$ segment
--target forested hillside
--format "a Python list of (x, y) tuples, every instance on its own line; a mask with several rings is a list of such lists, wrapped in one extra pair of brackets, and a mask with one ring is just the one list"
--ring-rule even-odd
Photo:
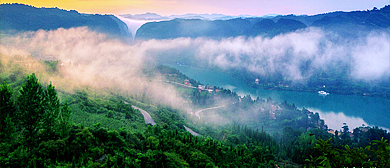
[(280, 34), (291, 32), (308, 27), (317, 27), (340, 34), (341, 36), (348, 37), (356, 37), (357, 33), (362, 33), (366, 31), (378, 29), (384, 30), (390, 26), (390, 18), (389, 14), (390, 10), (390, 6), (386, 6), (380, 9), (375, 8), (371, 10), (363, 11), (342, 12), (342, 11), (328, 13), (309, 16), (305, 15), (281, 15), (269, 18), (240, 18), (228, 20), (218, 20), (212, 21), (196, 19), (176, 19), (168, 21), (154, 22), (147, 23), (140, 27), (136, 34), (136, 39), (169, 39), (181, 37), (189, 37), (193, 38), (200, 37), (206, 37), (216, 39), (241, 36), (254, 37), (260, 35), (268, 37), (273, 37)]
[(40, 29), (45, 30), (54, 30), (60, 28), (65, 28), (80, 27), (84, 26), (88, 27), (93, 30), (113, 36), (113, 37), (126, 40), (132, 37), (125, 24), (113, 15), (87, 14), (81, 14), (74, 10), (69, 11), (61, 9), (55, 8), (38, 8), (22, 4), (0, 4), (0, 17), (1, 31), (7, 33), (14, 31), (36, 31)]
[[(187, 117), (180, 111), (169, 107), (149, 105), (147, 101), (143, 103), (109, 89), (105, 91), (97, 91), (87, 87), (78, 89), (74, 92), (58, 90), (50, 83), (42, 85), (34, 73), (25, 77), (26, 71), (22, 69), (16, 71), (15, 66), (10, 69), (2, 69), (1, 81), (12, 84), (3, 83), (0, 88), (1, 102), (1, 120), (0, 130), (1, 148), (0, 163), (2, 167), (49, 167), (53, 166), (68, 167), (242, 167), (287, 167), (302, 166), (311, 167), (315, 165), (329, 167), (352, 166), (367, 166), (388, 167), (390, 148), (388, 141), (390, 134), (380, 128), (355, 128), (351, 134), (347, 125), (341, 133), (336, 132), (335, 136), (317, 128), (309, 130), (286, 127), (279, 133), (272, 136), (262, 129), (253, 129), (245, 125), (237, 124), (217, 125), (209, 123), (193, 123), (193, 119)], [(154, 126), (145, 124), (139, 111), (132, 108), (131, 103), (149, 111), (158, 124)], [(158, 73), (177, 74), (177, 78), (187, 78), (179, 72), (162, 67), (156, 67)], [(46, 73), (55, 73), (55, 62), (40, 62), (46, 66)], [(192, 135), (184, 129), (185, 124), (200, 133), (200, 137)], [(226, 96), (230, 95), (234, 100), (235, 94), (226, 90), (219, 93)], [(252, 101), (247, 102), (244, 97), (240, 104), (249, 108)], [(2, 67), (6, 67), (4, 63), (4, 55)]]

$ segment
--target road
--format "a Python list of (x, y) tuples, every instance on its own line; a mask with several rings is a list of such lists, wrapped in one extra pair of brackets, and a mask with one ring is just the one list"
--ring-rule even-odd
[(199, 136), (200, 135), (189, 128), (184, 125), (183, 125), (185, 129), (193, 135), (195, 136)]
[(165, 81), (166, 83), (170, 83), (180, 86), (194, 89), (198, 89), (198, 88), (193, 86), (189, 86), (184, 84), (171, 81)]
[(149, 113), (148, 113), (144, 110), (140, 108), (133, 105), (132, 104), (132, 108), (137, 109), (141, 112), (144, 117), (145, 123), (147, 124), (156, 125), (155, 121), (153, 120)]
[[(145, 123), (148, 124), (156, 125), (156, 121), (155, 123), (152, 117), (151, 117), (149, 113), (142, 109), (136, 106), (132, 105), (131, 106), (131, 107), (140, 111), (144, 117)], [(199, 136), (199, 134), (193, 131), (189, 128), (184, 125), (183, 125), (186, 130), (191, 134), (195, 136)], [(202, 110), (207, 110), (217, 108), (223, 107), (224, 106), (219, 106), (217, 107), (213, 107), (205, 109)], [(130, 104), (128, 102), (124, 101), (122, 101), (126, 104)], [(199, 117), (199, 112), (198, 115)], [(201, 109), (200, 111), (202, 111)]]
[(203, 111), (214, 109), (221, 108), (225, 106), (226, 105), (222, 105), (220, 106), (212, 107), (199, 110), (195, 112), (195, 115), (200, 119), (199, 113)]

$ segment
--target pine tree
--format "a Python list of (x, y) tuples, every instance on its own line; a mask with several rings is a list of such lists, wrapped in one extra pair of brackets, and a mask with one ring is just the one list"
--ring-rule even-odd
[(69, 132), (69, 129), (71, 125), (71, 121), (70, 119), (71, 115), (71, 111), (68, 105), (68, 103), (66, 100), (65, 104), (62, 105), (59, 116), (59, 122), (58, 126), (60, 131), (60, 137), (66, 137)]
[(45, 111), (43, 118), (43, 127), (45, 132), (45, 138), (46, 140), (53, 136), (54, 136), (55, 130), (54, 126), (55, 126), (57, 119), (59, 115), (60, 109), (60, 105), (59, 100), (57, 96), (57, 94), (55, 90), (55, 87), (50, 83), (44, 92), (44, 100), (43, 104)]
[(18, 97), (18, 102), (19, 112), (18, 112), (20, 119), (20, 123), (24, 130), (23, 134), (25, 138), (25, 142), (27, 146), (28, 151), (33, 147), (37, 145), (38, 136), (38, 132), (41, 127), (42, 122), (42, 118), (44, 117), (45, 112), (44, 103), (45, 105), (44, 98), (44, 92), (42, 86), (38, 81), (34, 73), (27, 77), (27, 81), (23, 84), (20, 90), (20, 94)]
[(15, 122), (14, 117), (14, 113), (16, 112), (16, 108), (15, 104), (12, 100), (12, 92), (8, 85), (4, 82), (4, 84), (0, 85), (0, 141), (3, 142), (12, 137), (11, 134), (16, 131), (15, 130), (14, 123)]

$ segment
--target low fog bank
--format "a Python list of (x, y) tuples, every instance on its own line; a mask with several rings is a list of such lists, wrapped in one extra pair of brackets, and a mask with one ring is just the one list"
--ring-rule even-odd
[(190, 46), (195, 48), (195, 55), (199, 62), (204, 62), (208, 65), (216, 66), (226, 70), (234, 68), (239, 69), (244, 69), (249, 72), (262, 76), (273, 74), (282, 74), (283, 77), (294, 81), (301, 81), (309, 78), (315, 73), (321, 71), (326, 72), (343, 73), (351, 79), (370, 81), (389, 78), (389, 61), (390, 45), (388, 32), (371, 32), (356, 38), (344, 38), (331, 32), (326, 32), (320, 29), (313, 28), (309, 28), (291, 33), (279, 35), (273, 38), (265, 38), (260, 36), (253, 38), (238, 37), (219, 40), (220, 41), (199, 38), (192, 40)]
[[(174, 86), (163, 83), (161, 77), (157, 76), (152, 79), (145, 74), (143, 70), (151, 65), (159, 64), (162, 60), (169, 61), (184, 60), (196, 66), (216, 67), (227, 70), (237, 68), (259, 75), (280, 74), (289, 79), (299, 81), (309, 78), (318, 71), (340, 71), (350, 78), (356, 80), (373, 81), (389, 78), (389, 62), (390, 45), (388, 32), (369, 32), (355, 39), (344, 38), (334, 33), (315, 28), (310, 28), (269, 38), (260, 36), (252, 38), (239, 37), (216, 40), (204, 38), (183, 38), (164, 40), (137, 41), (131, 44), (127, 44), (92, 31), (85, 27), (80, 28), (60, 29), (49, 31), (40, 30), (35, 32), (29, 32), (2, 38), (0, 46), (0, 53), (9, 56), (23, 56), (27, 58), (31, 55), (37, 60), (59, 60), (59, 74), (47, 77), (59, 89), (73, 88), (85, 85), (97, 88), (112, 88), (121, 93), (147, 96), (153, 103), (169, 105), (181, 109), (187, 109), (187, 104), (175, 90)], [(215, 121), (228, 120), (209, 110), (210, 122)]]
[[(31, 56), (36, 60), (59, 60), (58, 71), (58, 75), (52, 75), (47, 77), (47, 81), (52, 81), (55, 86), (59, 89), (63, 89), (76, 88), (87, 85), (95, 88), (114, 88), (117, 92), (138, 95), (144, 95), (153, 102), (177, 107), (181, 106), (183, 101), (172, 86), (166, 85), (160, 82), (153, 82), (162, 80), (157, 76), (153, 79), (148, 78), (142, 71), (145, 65), (143, 59), (145, 50), (136, 45), (132, 46), (122, 43), (121, 41), (109, 38), (105, 35), (94, 32), (85, 27), (80, 28), (60, 29), (49, 31), (40, 30), (35, 32), (30, 32), (19, 34), (15, 36), (3, 38), (1, 41), (0, 50), (1, 54), (17, 58), (23, 56), (27, 61)], [(42, 71), (35, 69), (29, 69), (33, 72), (38, 71), (37, 73)], [(22, 63), (25, 61), (15, 61)]]
[[(390, 37), (387, 31), (375, 31), (363, 34), (358, 38), (344, 38), (332, 32), (327, 32), (317, 28), (309, 28), (269, 38), (260, 36), (252, 38), (239, 37), (216, 40), (204, 38), (182, 38), (166, 40), (159, 40), (137, 41), (130, 45), (111, 39), (104, 35), (93, 32), (85, 28), (60, 29), (53, 31), (40, 31), (21, 34), (16, 37), (4, 38), (1, 42), (3, 54), (10, 55), (15, 53), (23, 55), (31, 54), (38, 59), (58, 59), (65, 63), (72, 61), (78, 64), (104, 67), (117, 72), (113, 74), (109, 71), (105, 72), (114, 76), (130, 76), (140, 69), (145, 62), (153, 62), (157, 63), (161, 60), (168, 60), (173, 62), (177, 60), (186, 60), (194, 64), (200, 64), (208, 66), (215, 66), (226, 70), (234, 68), (244, 69), (260, 76), (276, 73), (292, 80), (303, 80), (308, 78), (318, 71), (337, 71), (345, 73), (352, 79), (365, 80), (376, 80), (390, 77), (389, 72)], [(126, 68), (126, 72), (114, 70), (117, 69)], [(127, 66), (113, 66), (117, 63)], [(83, 71), (93, 71), (85, 68)]]
[(347, 75), (353, 79), (374, 80), (385, 77), (389, 78), (389, 55), (390, 51), (389, 32), (372, 32), (367, 35), (354, 39), (346, 39), (330, 32), (325, 32), (321, 29), (310, 28), (277, 36), (273, 38), (264, 38), (260, 36), (253, 38), (245, 38), (241, 37), (225, 39), (220, 41), (198, 39), (194, 41), (200, 43), (198, 58), (207, 59), (209, 64), (218, 66), (224, 69), (235, 68), (244, 68), (250, 72), (261, 75), (265, 75), (271, 73), (279, 73), (288, 78), (295, 80), (308, 79), (316, 70), (325, 71), (334, 71), (348, 67)]
[(147, 53), (149, 58), (163, 62), (190, 64), (193, 66), (212, 67), (217, 67), (224, 70), (237, 69), (243, 69), (250, 73), (260, 76), (265, 76), (274, 74), (281, 75), (286, 79), (301, 82), (321, 72), (329, 72), (329, 74), (340, 75), (345, 76), (352, 80), (375, 81), (389, 78), (389, 60), (390, 49), (389, 32), (383, 31), (375, 31), (362, 33), (358, 38), (343, 37), (333, 32), (327, 32), (318, 28), (308, 28), (291, 33), (283, 34), (270, 38), (260, 36), (252, 38), (243, 37), (227, 38), (220, 40), (215, 40), (204, 38), (182, 38), (167, 40), (159, 40), (139, 41), (135, 44), (143, 47), (150, 46)]

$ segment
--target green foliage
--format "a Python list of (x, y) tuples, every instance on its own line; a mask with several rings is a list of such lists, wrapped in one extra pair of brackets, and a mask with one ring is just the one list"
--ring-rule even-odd
[[(69, 121), (70, 111), (66, 104), (61, 107), (54, 86), (48, 85), (46, 89), (43, 88), (36, 77), (34, 73), (27, 77), (27, 81), (21, 87), (19, 96), (17, 98), (18, 105), (16, 106), (11, 97), (12, 93), (6, 84), (1, 85), (0, 91), (1, 93), (1, 117), (4, 117), (4, 121), (1, 126), (2, 129), (7, 129), (7, 131), (1, 131), (0, 136), (7, 135), (7, 138), (1, 138), (1, 146), (3, 150), (1, 152), (1, 165), (6, 166), (29, 164), (38, 165), (45, 165), (50, 163), (50, 159), (39, 157), (40, 151), (38, 150), (42, 145), (47, 146), (47, 142), (53, 143), (50, 141), (59, 137), (65, 137), (66, 130), (70, 127)], [(16, 107), (18, 110), (16, 114), (19, 117), (15, 117)], [(16, 129), (16, 123), (19, 128)]]
[(4, 82), (0, 87), (0, 142), (5, 139), (9, 139), (9, 138), (13, 137), (12, 134), (15, 130), (14, 123), (12, 120), (14, 120), (16, 111), (16, 107), (14, 102), (12, 99), (12, 92), (8, 85)]
[(58, 64), (59, 61), (58, 60), (56, 61), (44, 61), (45, 65), (47, 66), (47, 70), (50, 72), (57, 72)]
[[(273, 160), (274, 156), (267, 159), (252, 159), (264, 149), (263, 154), (272, 155), (267, 149), (259, 146), (256, 155), (251, 154), (252, 150), (244, 145), (238, 146), (233, 149), (215, 140), (208, 138), (195, 137), (187, 133), (181, 132), (183, 119), (176, 110), (163, 108), (157, 111), (157, 116), (163, 122), (172, 126), (163, 128), (156, 126), (148, 126), (146, 130), (128, 131), (126, 129), (110, 130), (102, 127), (100, 123), (94, 124), (94, 129), (70, 124), (71, 113), (67, 100), (61, 107), (55, 87), (50, 84), (45, 88), (39, 83), (37, 77), (32, 73), (27, 79), (20, 90), (20, 94), (17, 98), (19, 113), (19, 118), (11, 117), (7, 114), (4, 126), (11, 127), (13, 122), (20, 123), (20, 129), (13, 129), (12, 134), (20, 134), (20, 138), (12, 140), (3, 138), (0, 144), (2, 148), (0, 160), (1, 167), (12, 167), (23, 165), (28, 165), (34, 167), (70, 166), (75, 167), (189, 167), (224, 167), (228, 166), (238, 167), (240, 163), (268, 164), (266, 160)], [(89, 97), (86, 91), (76, 92), (76, 99), (70, 101), (79, 107), (87, 107), (91, 109), (102, 108), (109, 110), (108, 115), (112, 115), (114, 120), (120, 112), (124, 118), (126, 114), (132, 118), (136, 117), (132, 113), (137, 112), (122, 100), (113, 97), (109, 99), (110, 104), (100, 103), (98, 99)], [(13, 102), (11, 98), (12, 93), (5, 83), (1, 86), (2, 104), (9, 104), (13, 107)], [(125, 109), (131, 112), (124, 114)], [(88, 112), (92, 114), (101, 115), (96, 113)], [(2, 111), (7, 106), (3, 106)]]
[[(290, 127), (283, 129), (282, 133), (277, 140), (264, 131), (255, 130), (248, 126), (236, 124), (224, 126), (202, 126), (196, 131), (209, 137), (194, 136), (183, 130), (183, 125), (188, 123), (179, 110), (163, 107), (148, 107), (155, 120), (164, 126), (146, 126), (139, 111), (134, 109), (120, 96), (97, 94), (88, 89), (80, 90), (73, 95), (69, 94), (70, 102), (60, 103), (55, 88), (50, 84), (43, 88), (33, 73), (22, 86), (16, 100), (12, 100), (12, 91), (7, 84), (1, 85), (0, 90), (2, 98), (0, 103), (7, 104), (0, 109), (11, 109), (11, 113), (1, 113), (1, 117), (5, 118), (1, 129), (7, 128), (8, 132), (1, 132), (1, 136), (11, 135), (9, 139), (5, 138), (0, 138), (0, 167), (18, 167), (22, 166), (41, 167), (184, 167), (274, 167), (277, 161), (302, 164), (309, 166), (335, 167), (346, 166), (366, 166), (389, 167), (389, 155), (390, 151), (387, 132), (377, 128), (370, 128), (365, 131), (354, 130), (355, 138), (348, 137), (349, 141), (337, 137), (332, 145), (333, 138), (326, 141), (320, 139), (328, 139), (330, 135), (320, 129), (297, 129)], [(238, 109), (250, 109), (253, 105), (266, 103), (258, 98), (255, 102), (247, 95), (236, 105)], [(292, 105), (281, 103), (282, 108), (304, 115), (309, 115), (306, 110), (299, 111)], [(236, 97), (233, 93), (226, 90), (221, 93)], [(87, 118), (89, 120), (75, 125), (72, 121), (80, 121)], [(34, 124), (33, 129), (25, 127), (27, 122)], [(18, 108), (20, 117), (12, 117)], [(315, 114), (311, 114), (316, 123), (319, 119)], [(29, 121), (28, 116), (39, 120), (35, 122)], [(363, 140), (369, 137), (373, 139), (372, 143)], [(29, 107), (37, 109), (37, 111), (28, 111)], [(288, 121), (290, 116), (283, 116)], [(361, 147), (362, 143), (367, 146)]]
[(55, 132), (55, 130), (54, 125), (57, 124), (56, 121), (59, 116), (60, 112), (60, 103), (56, 92), (54, 86), (50, 83), (47, 87), (43, 94), (44, 96), (44, 103), (45, 111), (43, 117), (42, 116), (43, 125), (42, 125), (44, 130), (45, 130), (44, 134), (45, 138), (47, 138), (51, 136), (54, 136)]
[(325, 140), (319, 139), (315, 145), (315, 149), (319, 151), (321, 155), (314, 157), (310, 156), (310, 159), (306, 159), (307, 165), (310, 167), (318, 166), (321, 167), (373, 167), (390, 167), (390, 145), (388, 141), (383, 139), (379, 140), (373, 140), (372, 143), (364, 148), (352, 148), (348, 145), (344, 145), (342, 149), (337, 149), (333, 148), (331, 144), (332, 138)]
[(23, 84), (20, 90), (20, 94), (18, 98), (19, 109), (18, 114), (20, 121), (21, 126), (26, 130), (22, 132), (26, 140), (25, 142), (27, 147), (37, 146), (38, 132), (42, 125), (41, 123), (45, 113), (44, 91), (41, 84), (38, 81), (34, 73), (27, 77), (27, 82)]

